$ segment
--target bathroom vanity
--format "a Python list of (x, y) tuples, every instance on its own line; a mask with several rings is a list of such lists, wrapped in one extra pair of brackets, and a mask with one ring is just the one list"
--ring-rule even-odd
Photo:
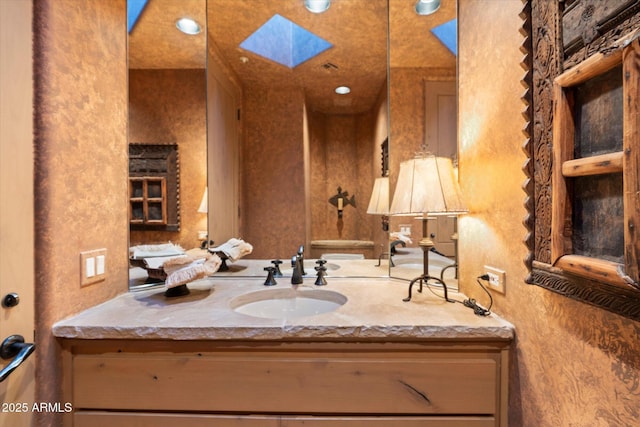
[[(427, 289), (414, 295), (412, 302), (403, 302), (408, 282), (389, 279), (332, 278), (325, 288), (344, 297), (343, 304), (326, 313), (295, 318), (263, 318), (234, 311), (239, 299), (265, 294), (261, 279), (208, 278), (190, 284), (191, 295), (167, 300), (161, 288), (128, 293), (56, 324), (53, 329), (63, 348), (64, 400), (72, 403), (74, 411), (66, 415), (65, 425), (77, 427), (128, 426), (318, 426), (461, 426), (507, 426), (507, 382), (509, 347), (514, 334), (512, 325), (496, 316), (480, 317), (461, 304), (446, 302)], [(285, 278), (268, 291), (294, 292)], [(318, 291), (309, 279), (296, 292)], [(454, 299), (463, 300), (465, 295), (453, 294)]]

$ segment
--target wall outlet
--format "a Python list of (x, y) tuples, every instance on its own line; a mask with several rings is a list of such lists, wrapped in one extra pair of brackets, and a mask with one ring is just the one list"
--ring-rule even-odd
[(492, 289), (500, 293), (505, 294), (506, 276), (506, 272), (497, 268), (484, 265), (485, 272), (489, 277), (488, 284), (490, 289)]
[(81, 286), (86, 286), (106, 280), (106, 249), (98, 249), (96, 250), (80, 252), (81, 282), (80, 281)]

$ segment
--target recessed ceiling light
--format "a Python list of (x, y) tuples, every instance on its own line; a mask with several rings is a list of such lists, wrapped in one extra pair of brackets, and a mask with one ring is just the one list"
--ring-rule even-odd
[(201, 29), (200, 25), (194, 20), (190, 18), (181, 18), (176, 21), (176, 27), (181, 31), (186, 34), (191, 35), (196, 35), (200, 33)]
[(342, 95), (349, 94), (351, 90), (348, 86), (340, 86), (335, 89), (335, 91), (336, 93)]
[(440, 5), (440, 0), (418, 0), (415, 7), (416, 13), (419, 15), (429, 15), (435, 12), (439, 9)]
[(320, 13), (324, 12), (329, 8), (331, 3), (330, 0), (305, 0), (305, 6), (310, 12), (315, 13)]

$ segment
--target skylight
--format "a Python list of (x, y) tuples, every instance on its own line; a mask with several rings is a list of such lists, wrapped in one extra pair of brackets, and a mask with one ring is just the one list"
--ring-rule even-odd
[(240, 44), (240, 47), (282, 65), (293, 68), (332, 47), (332, 44), (278, 14), (276, 14)]
[(431, 32), (457, 57), (457, 18), (450, 21), (444, 23), (432, 29)]

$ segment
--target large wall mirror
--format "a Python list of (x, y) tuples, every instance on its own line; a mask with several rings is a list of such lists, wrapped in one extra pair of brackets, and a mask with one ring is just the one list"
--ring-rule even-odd
[[(430, 30), (456, 18), (456, 0), (443, 0), (437, 13), (421, 16), (416, 13), (416, 0), (333, 0), (325, 13), (310, 13), (303, 0), (277, 0), (261, 2), (230, 0), (149, 0), (130, 36), (130, 143), (177, 144), (180, 163), (180, 228), (179, 232), (131, 231), (131, 245), (175, 243), (186, 249), (199, 248), (203, 240), (214, 247), (236, 237), (253, 245), (253, 253), (242, 260), (288, 260), (304, 244), (307, 258), (317, 258), (325, 254), (354, 259), (367, 268), (335, 270), (333, 275), (414, 277), (423, 267), (414, 263), (421, 230), (419, 221), (391, 219), (386, 231), (381, 214), (367, 213), (376, 178), (386, 177), (393, 192), (400, 162), (412, 157), (425, 143), (435, 155), (456, 156), (456, 55)], [(446, 259), (455, 255), (450, 239), (453, 223), (447, 219), (431, 228), (445, 239), (436, 247)], [(195, 37), (178, 34), (174, 22), (182, 16), (193, 17), (203, 28)], [(398, 232), (402, 230), (413, 242), (395, 246), (398, 266), (389, 269), (390, 232)], [(345, 96), (335, 92), (341, 85), (351, 89)], [(274, 54), (261, 48), (281, 46)], [(233, 274), (249, 273), (251, 269), (238, 268)], [(166, 33), (174, 34), (175, 40), (166, 40)], [(305, 52), (310, 45), (320, 52)], [(281, 56), (283, 48), (292, 54)], [(206, 191), (207, 203), (200, 203)]]

